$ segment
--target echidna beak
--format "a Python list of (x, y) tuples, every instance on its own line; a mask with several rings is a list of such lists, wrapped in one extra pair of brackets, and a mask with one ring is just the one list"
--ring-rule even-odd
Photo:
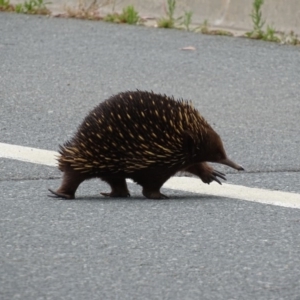
[(223, 159), (219, 161), (218, 162), (218, 163), (226, 165), (235, 169), (239, 171), (245, 170), (244, 169), (243, 167), (239, 165), (227, 158), (226, 158), (224, 159)]

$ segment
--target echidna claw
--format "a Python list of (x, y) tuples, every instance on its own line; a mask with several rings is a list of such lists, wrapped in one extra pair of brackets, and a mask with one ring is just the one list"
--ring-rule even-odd
[(223, 173), (216, 170), (214, 170), (212, 174), (215, 176), (217, 176), (223, 179), (224, 180), (226, 180), (226, 174)]
[(143, 190), (143, 194), (146, 198), (151, 199), (161, 200), (162, 199), (169, 199), (169, 197), (163, 194), (158, 191), (155, 191)]
[(218, 178), (214, 177), (213, 176), (212, 180), (215, 181), (221, 185), (222, 185), (222, 183)]
[(110, 193), (105, 193), (101, 192), (100, 194), (106, 197), (110, 197)]
[(221, 181), (216, 177), (219, 177), (224, 180), (226, 181), (227, 180), (225, 176), (226, 176), (225, 174), (216, 170), (213, 170), (212, 174), (211, 172), (211, 178), (214, 182), (215, 181), (221, 185), (222, 185)]
[(48, 197), (55, 198), (59, 198), (66, 199), (70, 200), (75, 198), (74, 195), (70, 195), (57, 192), (56, 192), (51, 189), (47, 189), (53, 194), (49, 195), (48, 196)]

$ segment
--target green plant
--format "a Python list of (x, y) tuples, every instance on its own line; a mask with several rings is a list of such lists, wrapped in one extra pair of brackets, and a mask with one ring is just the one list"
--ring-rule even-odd
[(281, 42), (284, 44), (296, 45), (300, 45), (300, 41), (297, 34), (294, 33), (294, 31), (290, 31), (290, 32), (291, 33), (287, 34), (282, 33), (282, 37)]
[(122, 14), (119, 15), (119, 18), (120, 22), (124, 23), (133, 24), (137, 24), (140, 18), (138, 13), (135, 9), (134, 6), (130, 5), (123, 9)]
[(18, 13), (23, 13), (23, 4), (17, 4), (15, 7), (15, 11)]
[(188, 31), (190, 31), (190, 25), (192, 21), (192, 17), (193, 13), (192, 11), (185, 11), (184, 15), (181, 17), (179, 18), (183, 20), (182, 21), (180, 24), (181, 25)]
[(246, 35), (247, 36), (253, 38), (262, 39), (263, 37), (263, 31), (262, 29), (265, 23), (265, 22), (262, 18), (262, 13), (261, 8), (264, 2), (264, 0), (254, 0), (252, 6), (252, 13), (250, 14), (252, 21), (253, 25), (253, 29), (251, 32), (247, 32)]
[(176, 0), (167, 0), (168, 7), (167, 8), (167, 15), (169, 19), (174, 21), (174, 16), (176, 5)]
[(262, 18), (262, 13), (261, 8), (264, 2), (264, 0), (254, 0), (252, 12), (250, 16), (251, 16), (253, 24), (253, 30), (256, 32), (261, 32), (265, 22)]
[(174, 28), (174, 21), (166, 18), (162, 18), (157, 21), (157, 26), (161, 28)]
[(262, 35), (262, 39), (266, 41), (279, 42), (281, 41), (279, 37), (276, 36), (276, 32), (274, 28), (268, 25), (266, 30)]
[(106, 15), (103, 19), (104, 21), (109, 22), (120, 23), (119, 16), (119, 14), (115, 13), (110, 14)]
[(15, 11), (18, 13), (40, 14), (48, 14), (51, 12), (47, 9), (46, 4), (50, 4), (48, 3), (50, 2), (44, 3), (44, 0), (28, 0), (30, 1), (26, 1), (22, 4), (17, 4), (15, 7)]
[(0, 11), (14, 11), (15, 8), (14, 7), (11, 3), (10, 5), (10, 0), (0, 0)]
[(167, 8), (166, 10), (167, 18), (163, 18), (159, 19), (157, 23), (158, 27), (165, 28), (174, 28), (175, 24), (174, 14), (175, 12), (176, 4), (176, 0), (167, 0)]
[(200, 26), (200, 32), (203, 34), (208, 34), (209, 32), (208, 24), (208, 20), (204, 20), (203, 24)]
[(133, 6), (130, 5), (123, 9), (122, 13), (121, 14), (115, 13), (109, 14), (106, 16), (105, 16), (103, 20), (109, 22), (120, 23), (137, 24), (140, 20), (139, 14), (138, 13)]
[(247, 32), (246, 35), (247, 37), (257, 39), (261, 39), (267, 41), (277, 42), (281, 42), (282, 41), (280, 37), (278, 35), (276, 31), (272, 26), (268, 25), (265, 31), (263, 29), (264, 24), (265, 26), (265, 21), (264, 19), (263, 21), (261, 8), (264, 2), (264, 0), (254, 0), (252, 6), (252, 13), (250, 14), (252, 21), (253, 25), (253, 29), (251, 32)]
[(8, 0), (0, 0), (0, 8), (1, 8), (5, 9), (9, 7), (10, 3), (10, 1)]
[(0, 0), (0, 6), (6, 7), (10, 5), (10, 1), (8, 0)]
[(292, 30), (288, 36), (289, 38), (289, 43), (293, 45), (300, 45), (300, 41), (297, 34), (295, 34)]

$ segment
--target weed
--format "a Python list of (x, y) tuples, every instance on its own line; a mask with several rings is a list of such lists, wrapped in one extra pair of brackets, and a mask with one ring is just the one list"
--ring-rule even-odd
[[(208, 24), (208, 20), (204, 20), (203, 24), (200, 26), (200, 32), (203, 34), (208, 34), (209, 32)], [(197, 31), (198, 31), (198, 28), (194, 29)]]
[(140, 21), (140, 18), (138, 13), (132, 5), (130, 5), (123, 9), (123, 10), (121, 14), (116, 13), (108, 14), (108, 15), (104, 17), (104, 21), (117, 23), (121, 23), (136, 24)]
[(44, 3), (44, 0), (28, 0), (30, 1), (25, 1), (25, 2), (21, 4), (17, 4), (15, 7), (15, 11), (18, 13), (33, 14), (48, 14), (51, 12), (47, 9), (46, 5), (50, 2)]
[(104, 17), (103, 20), (107, 22), (120, 23), (119, 16), (119, 14), (117, 13), (111, 13), (113, 14), (109, 14)]
[(0, 6), (3, 7), (1, 6), (5, 7), (8, 7), (10, 5), (10, 1), (8, 0), (0, 0)]
[(174, 21), (166, 18), (162, 18), (157, 21), (157, 26), (161, 28), (174, 28)]
[(252, 13), (250, 14), (253, 24), (253, 29), (252, 31), (247, 33), (247, 36), (250, 37), (260, 39), (263, 37), (263, 31), (262, 29), (265, 23), (265, 22), (262, 18), (262, 13), (261, 8), (264, 2), (264, 0), (254, 0), (252, 6)]
[(174, 16), (176, 5), (176, 0), (167, 0), (168, 5), (167, 10), (167, 15), (169, 19), (174, 21)]
[(175, 12), (176, 4), (176, 0), (167, 0), (167, 8), (166, 10), (167, 18), (162, 18), (157, 21), (157, 23), (158, 27), (165, 28), (174, 28), (175, 24), (174, 14)]
[(19, 3), (21, 4), (17, 4), (15, 7), (15, 12), (18, 13), (23, 13), (23, 4)]
[(274, 28), (268, 25), (266, 31), (267, 32), (263, 32), (262, 39), (266, 41), (276, 42), (280, 42), (281, 41), (279, 37), (276, 34), (276, 32)]
[(119, 16), (119, 18), (120, 22), (124, 23), (133, 24), (137, 24), (140, 18), (137, 11), (135, 10), (134, 6), (130, 5), (123, 9), (122, 15), (121, 13)]
[(183, 20), (180, 24), (181, 25), (188, 31), (190, 31), (190, 24), (191, 26), (193, 12), (191, 11), (185, 11), (185, 14), (181, 17), (179, 18)]
[(14, 7), (11, 3), (10, 5), (10, 0), (0, 0), (0, 11), (14, 11), (15, 8)]
[(283, 32), (282, 36), (281, 43), (285, 44), (296, 45), (300, 45), (300, 41), (297, 34), (296, 34), (292, 31), (291, 30), (289, 34), (284, 34)]
[(288, 36), (290, 40), (289, 43), (293, 45), (300, 45), (300, 39), (299, 39), (297, 34), (295, 34), (292, 30)]
[(269, 24), (264, 32), (263, 27), (265, 24), (265, 20), (263, 20), (262, 15), (261, 8), (264, 2), (264, 0), (254, 0), (253, 3), (252, 13), (250, 14), (252, 21), (253, 25), (253, 29), (251, 32), (247, 32), (246, 35), (247, 37), (255, 39), (261, 39), (266, 41), (277, 42), (283, 42), (282, 37), (283, 39), (283, 35), (281, 35), (271, 26)]
[(271, 26), (269, 24), (264, 32), (263, 27), (265, 24), (265, 20), (263, 20), (262, 15), (261, 8), (264, 2), (264, 0), (253, 0), (251, 17), (253, 25), (253, 29), (251, 32), (247, 32), (246, 35), (247, 37), (257, 39), (261, 39), (267, 41), (282, 43), (296, 45), (300, 44), (300, 40), (299, 40), (297, 35), (295, 35), (293, 31), (288, 35), (287, 35), (283, 33), (276, 32), (276, 30)]

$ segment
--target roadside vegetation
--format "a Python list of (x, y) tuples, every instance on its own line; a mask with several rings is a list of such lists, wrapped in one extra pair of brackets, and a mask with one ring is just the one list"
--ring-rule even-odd
[[(137, 25), (143, 24), (145, 20), (140, 17), (133, 5), (126, 6), (121, 13), (115, 12), (115, 4), (116, 0), (101, 0), (101, 6), (97, 0), (90, 1), (84, 0), (78, 0), (76, 8), (65, 6), (65, 14), (58, 16), (83, 19), (96, 20), (102, 20), (107, 22), (132, 24)], [(297, 35), (292, 31), (288, 34), (278, 31), (271, 25), (266, 23), (262, 13), (262, 7), (265, 0), (253, 0), (252, 6), (252, 10), (250, 15), (253, 27), (251, 31), (245, 33), (245, 37), (253, 39), (257, 39), (284, 44), (300, 45), (300, 41)], [(160, 18), (156, 22), (156, 26), (162, 28), (174, 28), (188, 31), (199, 32), (203, 34), (229, 36), (233, 36), (232, 32), (221, 29), (213, 29), (206, 20), (199, 26), (192, 25), (193, 11), (184, 11), (183, 14), (176, 18), (175, 16), (176, 4), (176, 0), (166, 0), (165, 5), (165, 16)], [(0, 0), (0, 11), (12, 12), (28, 14), (36, 14), (51, 15), (50, 11), (46, 6), (52, 2), (44, 2), (44, 0), (27, 0), (20, 4), (12, 5), (9, 0)], [(113, 12), (102, 17), (99, 13), (100, 7), (113, 3)]]
[(76, 7), (72, 7), (67, 5), (63, 6), (66, 12), (66, 17), (73, 18), (83, 19), (94, 20), (100, 20), (102, 19), (99, 14), (98, 11), (100, 7), (100, 6), (97, 1), (97, 0), (92, 1), (91, 3), (87, 3), (87, 1), (83, 0), (78, 0), (77, 3)]
[(15, 9), (13, 5), (11, 5), (9, 0), (0, 0), (0, 11), (6, 11), (11, 12), (9, 11), (14, 11)]
[(252, 6), (252, 12), (250, 16), (252, 20), (253, 27), (252, 31), (246, 33), (246, 36), (250, 38), (257, 39), (261, 39), (267, 41), (276, 42), (280, 42), (280, 38), (276, 35), (276, 31), (275, 30), (272, 26), (268, 25), (267, 26), (266, 30), (263, 30), (264, 24), (265, 26), (265, 21), (262, 17), (262, 13), (261, 9), (264, 2), (264, 0), (254, 0)]
[(104, 21), (118, 23), (123, 23), (132, 24), (134, 25), (140, 23), (141, 20), (138, 13), (132, 5), (130, 5), (122, 9), (124, 10), (119, 14), (117, 13), (109, 14), (103, 18)]
[(252, 11), (250, 15), (252, 21), (253, 27), (252, 31), (245, 33), (246, 37), (254, 39), (260, 39), (266, 41), (288, 44), (296, 45), (300, 44), (300, 40), (299, 40), (297, 35), (292, 31), (288, 34), (276, 31), (274, 27), (270, 25), (266, 25), (266, 29), (264, 29), (266, 21), (262, 16), (262, 7), (264, 3), (264, 0), (253, 0), (252, 7)]
[(10, 2), (10, 0), (0, 0), (0, 11), (4, 11), (20, 13), (33, 14), (38, 14), (47, 15), (51, 13), (49, 9), (45, 6), (50, 3), (45, 3), (44, 0), (29, 0), (19, 4), (13, 5)]
[(166, 12), (166, 17), (160, 18), (157, 22), (158, 27), (163, 28), (174, 28), (175, 26), (175, 20), (174, 16), (176, 5), (176, 0), (167, 0), (167, 7), (165, 8)]

